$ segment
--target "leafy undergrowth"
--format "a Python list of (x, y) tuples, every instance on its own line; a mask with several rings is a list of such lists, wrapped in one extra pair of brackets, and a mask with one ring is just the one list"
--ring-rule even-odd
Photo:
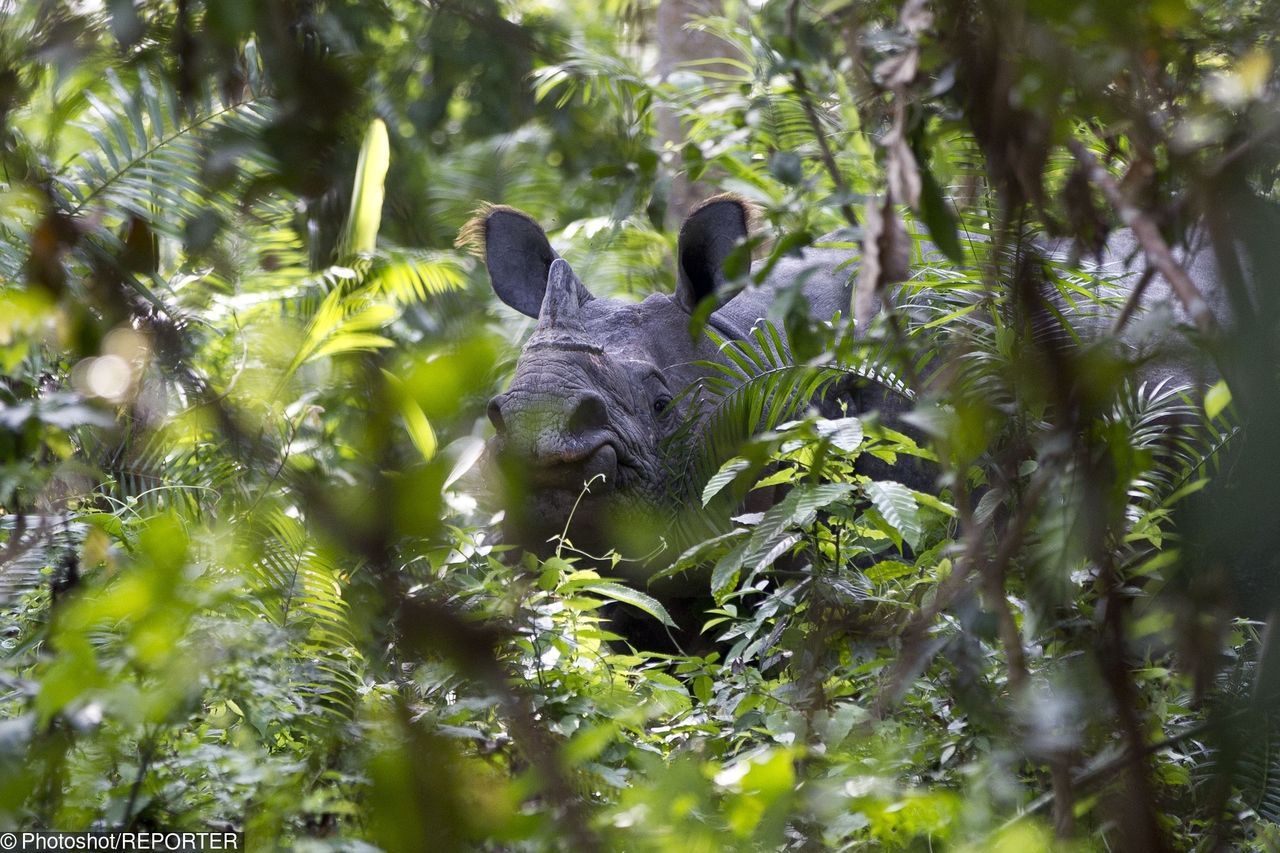
[[(569, 0), (0, 3), (0, 803), (0, 829), (238, 829), (259, 850), (1280, 850), (1280, 721), (1263, 617), (1276, 605), (1276, 301), (1242, 277), (1275, 268), (1276, 4), (1161, 2), (750, 2), (685, 22), (716, 50), (669, 75), (651, 66), (658, 3)], [(498, 304), (481, 264), (451, 246), (480, 201), (526, 209), (597, 296), (630, 299), (673, 289), (677, 196), (683, 180), (754, 201), (763, 220), (722, 271), (733, 288), (816, 243), (840, 252), (851, 293), (836, 316), (813, 318), (799, 286), (785, 287), (747, 340), (724, 342), (701, 387), (708, 419), (689, 419), (665, 451), (683, 511), (655, 521), (667, 550), (643, 565), (631, 554), (581, 555), (569, 538), (545, 561), (499, 543), (498, 504), (483, 482), (486, 400), (501, 390), (532, 321)], [(1173, 226), (1197, 216), (1247, 264), (1225, 276), (1229, 300), (1247, 307), (1226, 336), (1167, 302), (1144, 312), (1127, 303), (1142, 266), (1207, 235)], [(1149, 225), (1129, 276), (1086, 263), (1109, 225)], [(677, 655), (629, 646), (619, 613), (690, 650)], [(906, 407), (850, 407), (870, 382)], [(699, 592), (702, 608), (675, 607), (661, 583)]]
[[(463, 525), (474, 503), (455, 490), (448, 502), (464, 511), (437, 541), (404, 541), (396, 574), (412, 580), (403, 603), (389, 610), (375, 560), (352, 561), (289, 514), (249, 504), (242, 521), (216, 522), (181, 509), (84, 514), (46, 563), (82, 566), (77, 594), (50, 601), (49, 586), (36, 586), (11, 607), (3, 748), (8, 768), (2, 793), (20, 821), (66, 828), (101, 826), (244, 827), (254, 847), (436, 849), (470, 845), (500, 849), (563, 849), (567, 836), (617, 849), (1050, 849), (1055, 797), (1066, 797), (1082, 839), (1122, 838), (1125, 752), (1094, 646), (1102, 632), (1097, 579), (1084, 570), (1073, 576), (1069, 606), (1052, 615), (1036, 614), (1014, 587), (1005, 599), (1026, 641), (1023, 684), (1013, 684), (995, 617), (973, 599), (919, 625), (957, 573), (956, 510), (938, 498), (853, 473), (859, 454), (922, 453), (909, 439), (857, 421), (806, 418), (758, 437), (773, 462), (763, 477), (730, 462), (737, 477), (794, 486), (785, 499), (763, 513), (736, 516), (729, 532), (692, 548), (672, 569), (699, 574), (715, 593), (704, 623), (714, 649), (701, 657), (637, 652), (610, 630), (609, 610), (628, 606), (657, 621), (671, 621), (661, 602), (576, 563), (569, 547), (542, 563), (492, 544), (493, 529)], [(1145, 659), (1133, 661), (1135, 702), (1152, 748), (1145, 760), (1168, 834), (1189, 847), (1209, 823), (1222, 745), (1206, 722), (1231, 704), (1195, 696), (1192, 679), (1173, 668), (1172, 622), (1148, 592), (1137, 591), (1128, 619)], [(1242, 817), (1230, 837), (1263, 850), (1275, 843), (1277, 755), (1267, 738), (1241, 743), (1225, 805)], [(1258, 626), (1239, 621), (1225, 646), (1238, 662), (1216, 692), (1228, 698), (1246, 686)], [(476, 636), (421, 622), (442, 614), (414, 603), (444, 602)], [(1076, 780), (1068, 789), (1051, 783), (1056, 763)], [(1254, 721), (1240, 730), (1264, 734), (1274, 721)]]

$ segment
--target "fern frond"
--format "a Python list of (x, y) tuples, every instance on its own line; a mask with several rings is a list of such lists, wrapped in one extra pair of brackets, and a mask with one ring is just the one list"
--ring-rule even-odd
[(170, 424), (146, 434), (139, 444), (127, 443), (113, 450), (104, 465), (106, 480), (99, 486), (98, 493), (115, 508), (130, 507), (136, 512), (153, 513), (169, 509), (180, 509), (200, 518), (212, 511), (222, 500), (245, 495), (244, 469), (226, 454), (217, 436), (193, 431), (177, 424)]
[(617, 113), (634, 122), (642, 121), (647, 115), (651, 105), (651, 87), (645, 76), (630, 59), (619, 54), (584, 48), (577, 48), (566, 61), (534, 70), (533, 77), (535, 98), (540, 101), (549, 100), (554, 93), (556, 108), (562, 108), (578, 96), (588, 104), (598, 101), (608, 102)]
[(350, 719), (354, 711), (357, 692), (362, 683), (363, 660), (355, 641), (344, 596), (350, 576), (326, 553), (315, 546), (301, 521), (277, 507), (265, 506), (255, 513), (253, 527), (258, 539), (259, 558), (250, 565), (251, 594), (245, 597), (243, 606), (288, 632), (292, 672), (291, 688), (338, 719)]
[(726, 460), (736, 455), (747, 439), (798, 417), (806, 408), (821, 401), (837, 383), (878, 383), (909, 397), (912, 392), (886, 368), (883, 349), (860, 350), (846, 363), (797, 364), (792, 360), (790, 347), (782, 331), (768, 321), (760, 322), (745, 339), (728, 341), (709, 332), (726, 361), (702, 363), (708, 374), (685, 392), (701, 402), (692, 408), (697, 412), (671, 438), (672, 445), (693, 448), (693, 464), (683, 464), (671, 476), (682, 479), (686, 493), (697, 493)]
[(458, 255), (418, 250), (389, 249), (380, 251), (375, 255), (370, 273), (370, 281), (373, 292), (401, 306), (426, 301), (433, 296), (463, 288), (465, 284), (465, 273)]
[[(1212, 420), (1206, 415), (1196, 387), (1166, 378), (1158, 382), (1126, 387), (1119, 402), (1107, 421), (1119, 428), (1117, 432), (1126, 436), (1136, 460), (1146, 460), (1141, 469), (1134, 473), (1127, 487), (1128, 501), (1125, 511), (1128, 524), (1137, 526), (1147, 514), (1165, 511), (1171, 501), (1177, 500), (1189, 485), (1214, 473), (1241, 430), (1224, 415)], [(1150, 549), (1142, 548), (1130, 555), (1127, 562), (1133, 564), (1150, 554)]]
[(17, 606), (22, 599), (50, 581), (50, 572), (74, 560), (86, 526), (68, 516), (53, 515), (25, 518), (23, 527), (19, 528), (17, 516), (0, 516), (0, 608), (5, 610)]
[(264, 152), (242, 142), (254, 139), (267, 120), (270, 107), (266, 99), (255, 97), (225, 104), (206, 94), (189, 113), (165, 76), (142, 69), (129, 85), (113, 70), (108, 72), (109, 91), (101, 97), (91, 92), (86, 95), (91, 107), (77, 123), (97, 144), (76, 157), (54, 179), (64, 208), (71, 216), (82, 217), (95, 210), (95, 231), (111, 233), (124, 214), (137, 217), (161, 233), (181, 240), (186, 224), (211, 211), (235, 209), (237, 193), (211, 191), (204, 177), (212, 142), (218, 137), (240, 141), (235, 147), (237, 161), (213, 166), (225, 170), (229, 165), (242, 178), (272, 167)]

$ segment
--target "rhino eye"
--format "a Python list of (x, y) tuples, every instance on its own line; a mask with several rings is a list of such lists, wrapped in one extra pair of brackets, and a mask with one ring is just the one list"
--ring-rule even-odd
[(653, 404), (653, 410), (655, 414), (660, 415), (666, 412), (671, 403), (671, 398), (664, 395), (656, 398)]

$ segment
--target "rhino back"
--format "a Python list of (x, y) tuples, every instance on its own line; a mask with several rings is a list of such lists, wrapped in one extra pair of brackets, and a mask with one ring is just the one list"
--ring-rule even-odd
[[(1143, 383), (1204, 384), (1217, 376), (1216, 368), (1203, 350), (1187, 332), (1195, 325), (1168, 281), (1157, 273), (1146, 284), (1136, 308), (1120, 333), (1119, 340), (1129, 353), (1143, 362), (1136, 378)], [(1079, 263), (1080, 271), (1103, 279), (1125, 301), (1141, 280), (1149, 264), (1133, 231), (1126, 228), (1111, 233), (1100, 257), (1083, 257)], [(1232, 324), (1232, 313), (1219, 279), (1217, 258), (1209, 245), (1207, 232), (1201, 227), (1191, 230), (1187, 246), (1171, 246), (1171, 253), (1200, 291), (1217, 323), (1225, 328)], [(1121, 309), (1117, 307), (1075, 312), (1074, 328), (1087, 340), (1099, 340), (1111, 334)], [(1056, 260), (1066, 260), (1071, 249), (1066, 240), (1045, 243), (1046, 255)], [(1063, 307), (1056, 294), (1051, 297), (1059, 308)]]
[(857, 256), (850, 251), (838, 249), (807, 248), (797, 256), (785, 256), (774, 266), (763, 284), (748, 286), (712, 315), (718, 325), (738, 338), (745, 337), (758, 320), (767, 316), (780, 290), (797, 283), (801, 285), (812, 319), (829, 320), (838, 310), (848, 314), (853, 278), (857, 267), (849, 262)]

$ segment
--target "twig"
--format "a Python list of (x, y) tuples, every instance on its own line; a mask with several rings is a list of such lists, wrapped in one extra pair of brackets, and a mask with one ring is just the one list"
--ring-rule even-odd
[(1154, 277), (1155, 267), (1147, 266), (1144, 270), (1139, 280), (1130, 294), (1113, 325), (1111, 332), (1113, 336), (1118, 335), (1126, 325), (1140, 303), (1149, 284)]
[[(1134, 757), (1126, 750), (1118, 755), (1092, 768), (1087, 769), (1070, 777), (1070, 786), (1076, 790), (1088, 787), (1101, 780), (1111, 779), (1115, 772), (1133, 761)], [(1145, 746), (1141, 750), (1140, 759), (1177, 745), (1183, 741), (1204, 733), (1212, 727), (1212, 723), (1205, 722), (1192, 726), (1181, 732)], [(1005, 829), (1026, 818), (1042, 811), (1054, 803), (1056, 798), (1052, 791), (1035, 799), (1025, 808), (1005, 823)]]
[(1066, 751), (1061, 751), (1053, 756), (1050, 762), (1051, 784), (1051, 800), (1053, 807), (1053, 822), (1056, 835), (1061, 839), (1068, 839), (1074, 834), (1075, 822), (1074, 808), (1075, 800), (1075, 784), (1070, 772), (1070, 759)]
[[(1029, 680), (1024, 649), (1017, 625), (1005, 594), (1005, 586), (1008, 564), (1011, 559), (995, 559), (984, 565), (984, 596), (987, 600), (987, 608), (994, 612), (997, 620), (999, 637), (1005, 653), (1008, 673), (1008, 684), (1010, 691), (1016, 697), (1023, 693)], [(1013, 535), (1020, 542), (1026, 521), (1017, 522), (1030, 514), (1020, 511), (1015, 520), (1017, 528)], [(1011, 541), (1008, 532), (1003, 544)], [(1023, 503), (1020, 508), (1025, 508), (1029, 503)]]
[(129, 830), (135, 816), (134, 811), (139, 793), (155, 751), (157, 736), (156, 732), (151, 732), (147, 736), (140, 753), (140, 758), (136, 774), (131, 786), (127, 802), (121, 819), (120, 830)]
[(555, 555), (558, 559), (561, 555), (562, 549), (566, 543), (568, 530), (570, 526), (583, 497), (588, 494), (591, 486), (597, 479), (607, 482), (607, 477), (602, 471), (585, 482), (567, 518), (561, 534), (557, 537), (552, 537), (557, 543)]
[(1067, 146), (1086, 172), (1090, 180), (1098, 186), (1124, 222), (1133, 232), (1143, 250), (1147, 262), (1165, 277), (1197, 327), (1207, 336), (1216, 330), (1216, 323), (1208, 305), (1197, 287), (1185, 270), (1175, 259), (1152, 219), (1128, 200), (1114, 178), (1098, 161), (1085, 145), (1076, 138), (1067, 140)]
[[(974, 569), (983, 563), (982, 558), (994, 514), (970, 533), (966, 552), (953, 568), (952, 574), (939, 585), (933, 601), (918, 612), (905, 629), (901, 652), (883, 687), (871, 704), (873, 719), (880, 719), (900, 701), (909, 681), (924, 667), (935, 652), (924, 648), (926, 635), (933, 622), (963, 591)], [(1013, 521), (1002, 537), (1001, 545), (984, 571), (1002, 574), (1022, 543), (1023, 536), (1032, 514), (1049, 482), (1045, 467), (1041, 467), (1024, 495)]]
[(1146, 747), (1143, 722), (1139, 715), (1139, 696), (1126, 660), (1127, 652), (1121, 590), (1122, 580), (1113, 561), (1107, 558), (1102, 567), (1102, 581), (1105, 587), (1103, 623), (1096, 651), (1104, 681), (1112, 695), (1121, 735), (1127, 741), (1126, 760), (1122, 766), (1127, 770), (1126, 794), (1121, 799), (1121, 807), (1125, 809), (1123, 825), (1128, 848), (1152, 851), (1169, 850), (1166, 836), (1158, 817), (1154, 789), (1146, 759)]
[(1205, 177), (1212, 179), (1220, 177), (1239, 163), (1255, 153), (1259, 147), (1276, 142), (1280, 135), (1280, 120), (1277, 116), (1276, 110), (1274, 108), (1267, 110), (1259, 110), (1258, 114), (1263, 124), (1255, 133), (1225, 153), (1211, 165)]
[[(1049, 483), (1049, 476), (1043, 472), (1050, 470), (1048, 466), (1042, 466), (1037, 477), (1030, 484), (1019, 502), (1018, 510), (1011, 523), (1002, 534), (1000, 546), (994, 556), (984, 569), (988, 579), (997, 579), (994, 591), (1008, 621), (1008, 635), (1002, 625), (1001, 634), (1006, 646), (1011, 687), (1019, 687), (1027, 682), (1025, 655), (1017, 629), (1004, 597), (1004, 579), (1008, 566), (1021, 546), (1030, 519)], [(970, 543), (970, 552), (980, 551), (985, 543), (976, 537)], [(1002, 609), (997, 607), (997, 615)]]

